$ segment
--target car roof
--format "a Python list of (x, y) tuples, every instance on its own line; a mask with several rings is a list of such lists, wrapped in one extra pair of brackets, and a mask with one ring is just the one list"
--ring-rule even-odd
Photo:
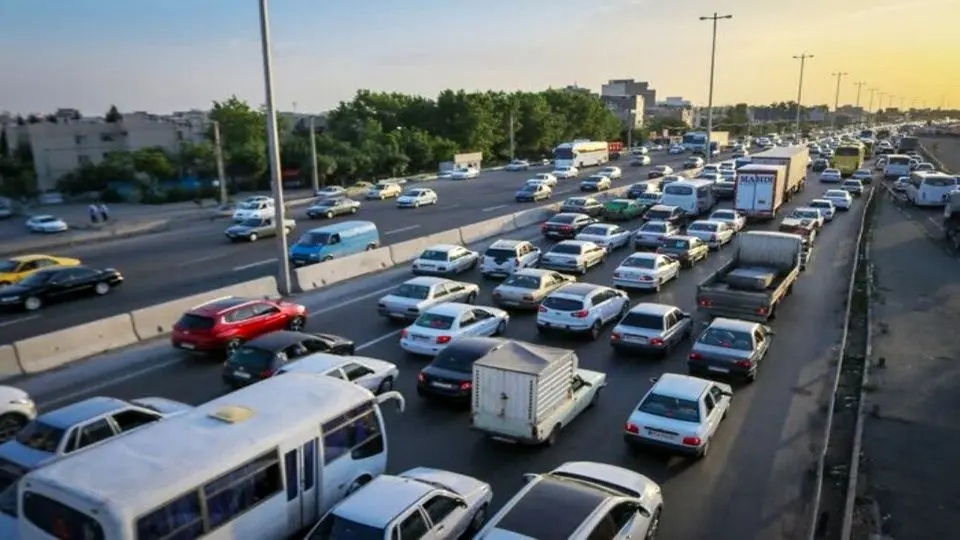
[(503, 239), (499, 239), (490, 245), (488, 249), (508, 249), (515, 248), (528, 242), (523, 240)]
[(641, 302), (632, 307), (629, 311), (631, 313), (647, 314), (654, 315), (663, 316), (679, 308), (665, 304), (646, 302)]
[(211, 316), (215, 316), (242, 305), (248, 304), (254, 301), (253, 299), (240, 297), (225, 297), (210, 301), (200, 305), (196, 306), (188, 311), (189, 314)]
[(679, 207), (672, 205), (658, 204), (653, 206), (650, 210), (673, 211), (677, 209)]
[(554, 246), (554, 248), (561, 245), (570, 245), (584, 247), (582, 246), (592, 245), (593, 242), (581, 240), (563, 240)]
[(681, 234), (672, 234), (664, 237), (664, 240), (671, 239), (678, 240), (691, 241), (699, 238), (693, 236)]
[(445, 302), (428, 307), (424, 312), (436, 315), (456, 317), (465, 312), (474, 308), (475, 306), (469, 304), (457, 302)]
[(369, 221), (355, 220), (350, 220), (323, 226), (309, 230), (308, 232), (313, 233), (323, 232), (328, 233), (339, 233), (350, 230), (362, 228), (376, 230), (376, 226), (375, 223)]
[(40, 415), (37, 420), (43, 423), (63, 429), (67, 429), (77, 424), (102, 415), (128, 408), (131, 404), (116, 398), (98, 396), (89, 398)]
[(638, 252), (632, 253), (625, 258), (624, 261), (628, 259), (655, 259), (663, 255), (658, 253), (645, 251)]
[(688, 399), (697, 400), (707, 389), (713, 382), (706, 380), (686, 375), (671, 373), (665, 373), (658, 378), (651, 389), (651, 393), (663, 396), (681, 399)]
[(734, 331), (747, 332), (752, 332), (759, 324), (754, 322), (744, 321), (738, 319), (724, 318), (720, 317), (712, 320), (708, 326), (708, 328), (715, 328)]
[(619, 225), (607, 223), (593, 223), (586, 227), (584, 230), (591, 228), (599, 228), (610, 229), (619, 227)]
[(817, 203), (821, 203), (834, 204), (829, 199), (821, 198), (815, 198), (810, 201), (810, 204)]
[(539, 268), (525, 268), (514, 272), (514, 276), (520, 275), (521, 276), (540, 277), (556, 273), (556, 271)]
[(712, 219), (700, 219), (692, 222), (691, 224), (699, 223), (715, 225), (720, 226), (727, 225), (724, 221)]
[(334, 515), (359, 523), (379, 528), (383, 528), (407, 509), (425, 496), (434, 491), (434, 487), (418, 480), (390, 475), (380, 475), (349, 497), (345, 499), (335, 508)]
[(454, 249), (462, 247), (458, 245), (452, 244), (435, 244), (425, 249), (424, 251), (450, 251)]
[(548, 221), (558, 218), (563, 217), (568, 217), (577, 218), (584, 217), (589, 218), (589, 215), (577, 212), (563, 212), (553, 215)]
[(606, 288), (605, 286), (589, 283), (578, 282), (565, 285), (552, 293), (551, 296), (558, 294), (575, 297), (586, 297), (598, 290)]
[(36, 254), (27, 254), (11, 257), (7, 260), (18, 262), (29, 262), (37, 260), (46, 259), (54, 259), (55, 257), (50, 256), (46, 255)]
[(283, 330), (266, 333), (246, 342), (243, 346), (266, 350), (277, 351), (299, 342), (314, 337), (307, 333)]
[(540, 477), (509, 509), (495, 525), (497, 529), (521, 535), (517, 538), (568, 538), (602, 505), (614, 495), (597, 487), (560, 476), (545, 475)]
[(445, 278), (438, 277), (432, 276), (419, 276), (406, 280), (404, 284), (412, 285), (425, 286), (430, 287), (438, 284), (445, 283), (451, 281)]

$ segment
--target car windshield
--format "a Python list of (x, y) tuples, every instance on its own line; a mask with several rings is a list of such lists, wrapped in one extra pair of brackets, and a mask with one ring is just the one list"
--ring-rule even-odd
[(441, 330), (447, 330), (451, 329), (455, 321), (454, 317), (443, 315), (429, 313), (425, 313), (416, 320), (414, 324), (419, 327)]
[(753, 342), (750, 334), (746, 332), (736, 331), (721, 328), (711, 327), (706, 330), (700, 337), (698, 342), (707, 345), (720, 347), (744, 351), (749, 351), (753, 350)]
[(690, 244), (689, 240), (676, 238), (676, 239), (667, 238), (662, 241), (662, 247), (670, 249), (679, 249), (686, 250), (690, 248)]
[(271, 368), (274, 360), (277, 355), (275, 352), (249, 346), (245, 346), (238, 349), (231, 354), (227, 362), (231, 366), (247, 368), (253, 370), (263, 371)]
[(331, 234), (326, 232), (307, 232), (301, 236), (297, 242), (297, 245), (304, 246), (318, 246), (325, 245), (330, 241)]
[(61, 428), (47, 424), (39, 420), (34, 420), (26, 425), (17, 435), (15, 440), (22, 445), (43, 452), (52, 453), (56, 452), (60, 441), (65, 434), (65, 430)]
[(687, 227), (687, 231), (715, 231), (717, 227), (717, 224), (701, 222), (694, 222)]
[(423, 260), (438, 261), (448, 261), (448, 251), (432, 250), (426, 250), (420, 255), (419, 259)]
[(569, 206), (582, 206), (586, 204), (586, 199), (572, 198), (565, 201), (564, 205)]
[(424, 300), (428, 298), (430, 289), (428, 286), (405, 283), (399, 286), (392, 294), (394, 296), (419, 300)]
[(504, 287), (505, 286), (520, 288), (525, 289), (536, 290), (540, 288), (540, 278), (538, 277), (519, 275), (512, 275), (503, 282)]
[(862, 186), (860, 182), (856, 180), (848, 180), (844, 181), (843, 185), (847, 187), (857, 187)]
[(651, 220), (664, 220), (669, 218), (672, 212), (665, 210), (649, 210), (645, 216), (646, 219)]
[(42, 286), (51, 280), (57, 273), (56, 271), (39, 271), (31, 274), (19, 282), (19, 284), (28, 287)]
[(530, 184), (523, 186), (520, 191), (525, 192), (534, 192), (538, 191), (539, 185), (540, 184)]
[(601, 177), (593, 176), (584, 179), (584, 183), (596, 183), (601, 181), (602, 179)]
[(381, 540), (386, 537), (383, 529), (363, 524), (344, 518), (334, 515), (328, 515), (320, 524), (316, 529), (309, 534), (307, 540)]
[(405, 197), (414, 198), (418, 198), (421, 194), (422, 193), (418, 190), (411, 190), (404, 192), (402, 196)]
[(628, 313), (619, 324), (625, 326), (656, 330), (664, 330), (663, 318), (658, 315), (653, 315), (644, 313), (628, 312)]
[(260, 225), (261, 221), (258, 219), (246, 219), (240, 223), (241, 226), (252, 227), (257, 227)]
[(644, 232), (652, 232), (659, 233), (666, 232), (666, 228), (665, 224), (661, 223), (647, 223), (641, 226), (640, 230)]
[(622, 261), (621, 266), (631, 268), (652, 269), (656, 268), (656, 260), (651, 257), (641, 257), (629, 257)]
[(577, 216), (563, 215), (561, 216), (556, 216), (550, 219), (547, 223), (560, 224), (570, 224), (574, 222)]
[(581, 245), (565, 244), (559, 244), (555, 246), (550, 250), (550, 254), (568, 254), (579, 255), (581, 252)]
[(468, 374), (472, 372), (473, 363), (478, 359), (486, 355), (487, 351), (476, 351), (472, 350), (468, 351), (461, 350), (457, 347), (447, 347), (438, 354), (430, 364), (430, 366), (447, 370), (459, 373)]
[(331, 198), (322, 198), (314, 201), (314, 206), (327, 207), (334, 206), (339, 204), (339, 199)]
[(651, 393), (643, 401), (638, 408), (638, 411), (648, 414), (672, 419), (680, 421), (698, 423), (700, 419), (699, 407), (697, 402), (690, 400), (682, 399)]
[(244, 202), (239, 204), (238, 208), (242, 210), (255, 210), (259, 208), (259, 202)]
[(9, 260), (4, 261), (0, 262), (0, 272), (13, 272), (19, 267), (19, 263), (17, 261)]
[(182, 316), (178, 322), (178, 326), (186, 330), (211, 330), (215, 325), (215, 321), (213, 318), (204, 316), (186, 313)]
[(547, 308), (559, 311), (579, 311), (583, 309), (583, 304), (582, 300), (562, 297), (549, 296), (543, 301), (542, 305)]
[(603, 236), (607, 236), (610, 229), (608, 227), (600, 226), (589, 226), (581, 231), (581, 234), (588, 235)]

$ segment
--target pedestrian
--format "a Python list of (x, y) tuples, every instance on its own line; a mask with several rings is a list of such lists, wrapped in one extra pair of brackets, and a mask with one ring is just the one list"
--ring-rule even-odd
[(107, 206), (103, 203), (100, 203), (99, 206), (98, 211), (101, 218), (105, 224), (109, 219), (109, 214)]
[(96, 225), (100, 219), (100, 209), (94, 204), (90, 204), (88, 208), (89, 217), (92, 224)]

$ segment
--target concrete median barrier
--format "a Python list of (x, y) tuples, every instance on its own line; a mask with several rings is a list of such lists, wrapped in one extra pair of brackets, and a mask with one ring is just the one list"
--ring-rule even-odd
[(394, 265), (390, 247), (385, 247), (296, 269), (295, 271), (301, 290), (308, 291), (387, 269)]
[(391, 259), (395, 265), (404, 264), (417, 258), (422, 251), (435, 244), (463, 244), (459, 229), (454, 229), (417, 238), (411, 240), (390, 245), (389, 247)]
[(22, 369), (25, 374), (34, 374), (50, 370), (81, 359), (108, 351), (132, 345), (140, 341), (134, 331), (132, 319), (129, 314), (122, 314), (72, 327), (62, 330), (18, 341), (13, 344)]
[(277, 281), (273, 276), (262, 278), (167, 302), (161, 304), (140, 309), (131, 312), (134, 330), (140, 340), (147, 340), (170, 333), (173, 326), (185, 312), (200, 304), (219, 298), (233, 296), (248, 298), (274, 298), (278, 296)]
[(513, 215), (506, 215), (465, 226), (460, 228), (460, 234), (464, 244), (470, 244), (505, 233), (516, 230), (515, 221)]
[(523, 211), (513, 214), (515, 228), (522, 228), (542, 223), (551, 217), (559, 211), (560, 203)]
[(9, 379), (24, 374), (20, 365), (14, 345), (2, 345), (0, 348), (0, 381)]

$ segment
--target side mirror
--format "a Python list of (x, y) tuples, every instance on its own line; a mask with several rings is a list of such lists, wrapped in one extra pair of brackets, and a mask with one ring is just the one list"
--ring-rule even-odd
[(539, 476), (533, 473), (526, 473), (522, 475), (523, 482), (525, 483), (529, 483), (535, 479)]

